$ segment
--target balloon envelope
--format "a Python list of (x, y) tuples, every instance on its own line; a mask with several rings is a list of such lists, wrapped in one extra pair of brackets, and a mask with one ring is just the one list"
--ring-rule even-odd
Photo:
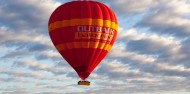
[(118, 28), (117, 21), (116, 17), (112, 10), (105, 5), (96, 1), (73, 1), (64, 4), (57, 8), (52, 14), (49, 20), (48, 28), (50, 37), (54, 45), (59, 52), (62, 56), (72, 67), (78, 74), (81, 79), (85, 80), (90, 74), (106, 55), (110, 50), (116, 38)]

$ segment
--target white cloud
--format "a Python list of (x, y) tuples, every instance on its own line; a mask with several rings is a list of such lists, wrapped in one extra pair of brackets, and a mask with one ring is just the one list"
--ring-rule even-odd
[(6, 74), (12, 75), (18, 77), (16, 76), (23, 77), (27, 77), (40, 78), (44, 78), (44, 75), (40, 73), (36, 72), (33, 72), (29, 73), (31, 72), (26, 72), (19, 70), (15, 70), (13, 71), (3, 72)]
[(5, 69), (5, 68), (1, 66), (0, 67), (0, 71), (6, 70)]
[(121, 1), (123, 0), (117, 1), (118, 0), (114, 0), (111, 2), (111, 4), (109, 0), (102, 0), (102, 2), (104, 2), (110, 3), (111, 8), (115, 10), (115, 12), (120, 13), (128, 14), (129, 13), (133, 13), (146, 11), (147, 9), (156, 5), (158, 3), (153, 0), (145, 0), (141, 1), (137, 0), (125, 0)]
[[(152, 9), (142, 21), (137, 24), (137, 26), (144, 27), (145, 27), (149, 28), (151, 32), (157, 33), (160, 34), (173, 36), (181, 38), (186, 37), (188, 37), (190, 34), (189, 30), (190, 20), (188, 17), (190, 5), (188, 1), (174, 0), (170, 2), (165, 0), (161, 0), (157, 5), (158, 6), (153, 6), (155, 7), (150, 9)], [(160, 7), (161, 6), (163, 7)]]
[[(71, 68), (67, 62), (53, 62), (50, 64), (51, 63), (47, 63), (41, 64), (40, 62), (28, 60), (24, 61), (26, 60), (22, 60), (20, 61), (16, 61), (14, 64), (15, 67), (19, 67), (29, 69), (27, 70), (38, 71), (42, 71), (40, 72), (44, 71), (49, 73), (53, 73), (52, 74), (57, 76), (60, 75), (67, 75), (67, 77), (77, 77), (77, 73)], [(34, 74), (35, 76), (35, 73)]]
[[(16, 0), (13, 2), (7, 1), (3, 1), (1, 4), (2, 7), (1, 14), (6, 14), (4, 15), (0, 15), (0, 18), (2, 22), (5, 26), (8, 26), (13, 29), (20, 29), (16, 32), (18, 32), (22, 29), (24, 29), (28, 31), (30, 29), (42, 29), (47, 26), (47, 22), (51, 12), (59, 5), (61, 4), (52, 0), (27, 0), (29, 1), (21, 0)], [(43, 31), (39, 31), (37, 32), (41, 32)], [(19, 5), (22, 4), (24, 5)], [(9, 23), (10, 22), (12, 23)]]
[(136, 53), (135, 52), (127, 51), (124, 47), (118, 46), (115, 45), (112, 49), (113, 49), (110, 53), (110, 57), (113, 58), (111, 57), (115, 58), (113, 57), (118, 58), (126, 58), (137, 61), (141, 63), (152, 63), (156, 60), (155, 59), (154, 57), (150, 55), (151, 56)]
[(168, 7), (168, 8), (172, 9), (170, 11), (171, 13), (171, 11), (177, 15), (186, 15), (190, 13), (190, 9), (189, 11), (190, 6), (188, 1), (187, 0), (185, 1), (178, 0), (174, 0), (168, 3), (166, 3)]
[(129, 47), (129, 50), (137, 50), (137, 49), (141, 51), (142, 52), (146, 52), (143, 54), (148, 54), (150, 51), (152, 55), (160, 53), (157, 51), (167, 51), (168, 53), (177, 54), (179, 52), (181, 45), (181, 41), (180, 41), (176, 38), (172, 36), (162, 36), (157, 34), (151, 33), (150, 34), (146, 33), (142, 33), (138, 32), (141, 30), (138, 31), (134, 29), (130, 29), (126, 31), (120, 31), (119, 35), (118, 37), (119, 41), (125, 41), (127, 46), (126, 45), (127, 50)]

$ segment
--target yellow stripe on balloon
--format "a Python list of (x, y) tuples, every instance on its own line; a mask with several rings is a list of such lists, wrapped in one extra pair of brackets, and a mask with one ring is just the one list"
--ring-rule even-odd
[(86, 48), (95, 48), (104, 50), (109, 51), (111, 50), (112, 45), (104, 43), (98, 42), (89, 42), (91, 43), (87, 42), (72, 42), (70, 43), (65, 43), (57, 45), (56, 46), (57, 50), (60, 51), (66, 50), (69, 49)]
[(84, 25), (90, 25), (99, 26), (103, 26), (111, 28), (117, 31), (118, 29), (118, 24), (115, 22), (109, 21), (111, 20), (96, 19), (89, 18), (85, 18), (83, 19), (73, 19), (69, 20), (57, 21), (53, 23), (52, 23), (48, 26), (49, 32), (50, 32), (55, 29), (63, 27), (71, 26)]

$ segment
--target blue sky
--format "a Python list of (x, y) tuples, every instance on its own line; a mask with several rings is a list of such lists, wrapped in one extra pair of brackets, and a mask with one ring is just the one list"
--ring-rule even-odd
[(89, 87), (76, 85), (79, 80), (80, 80), (75, 72), (58, 53), (55, 49), (48, 35), (47, 25), (49, 17), (56, 7), (71, 0), (1, 0), (0, 3), (0, 77), (0, 93), (3, 94), (85, 94), (107, 94), (105, 93), (114, 94), (190, 94), (190, 13), (190, 0), (96, 0), (109, 6), (117, 14), (119, 25), (119, 33), (116, 41), (111, 51), (101, 63), (89, 77), (87, 80), (91, 81), (91, 86)]

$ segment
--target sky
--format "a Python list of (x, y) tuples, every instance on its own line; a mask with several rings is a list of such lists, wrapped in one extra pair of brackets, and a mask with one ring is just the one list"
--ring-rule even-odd
[(106, 93), (113, 94), (190, 94), (190, 0), (96, 0), (103, 3), (110, 7), (116, 14), (119, 24), (119, 29), (116, 41), (110, 52), (106, 57), (87, 79), (87, 80), (91, 81), (91, 86), (78, 86), (77, 83), (80, 80), (75, 72), (61, 56), (54, 47), (49, 36), (47, 26), (50, 15), (59, 5), (72, 0), (0, 0), (0, 93), (3, 94), (108, 94)]

